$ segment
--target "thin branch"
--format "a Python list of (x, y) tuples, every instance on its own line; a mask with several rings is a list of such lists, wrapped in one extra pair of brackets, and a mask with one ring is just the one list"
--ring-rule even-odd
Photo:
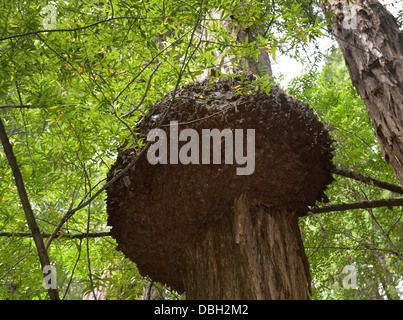
[[(15, 38), (19, 38), (32, 35), (37, 35), (43, 33), (71, 32), (73, 32), (87, 29), (106, 22), (110, 22), (116, 20), (126, 20), (124, 19), (131, 20), (163, 20), (166, 18), (180, 18), (179, 14), (174, 16), (161, 16), (151, 17), (131, 16), (113, 17), (106, 19), (101, 20), (85, 26), (74, 28), (49, 29), (33, 31), (25, 33), (8, 36), (0, 38), (0, 42), (6, 40), (14, 39)], [(198, 19), (198, 22), (202, 20), (207, 21), (216, 20), (214, 19), (205, 18), (203, 19)]]
[(126, 19), (131, 20), (161, 20), (167, 18), (165, 17), (138, 17), (125, 16), (121, 17), (112, 17), (107, 19), (101, 20), (91, 24), (85, 26), (74, 28), (52, 29), (40, 30), (9, 36), (1, 38), (0, 37), (0, 42), (6, 40), (23, 37), (31, 35), (37, 35), (43, 33), (65, 32), (71, 32), (78, 31), (90, 28), (102, 23), (109, 22), (116, 20), (122, 20)]
[(315, 207), (311, 207), (309, 211), (314, 214), (319, 213), (350, 210), (357, 209), (364, 209), (382, 207), (386, 207), (403, 206), (403, 198), (396, 198), (392, 199), (367, 200), (354, 202), (337, 204)]
[(394, 193), (403, 194), (403, 188), (398, 185), (397, 185), (387, 182), (380, 180), (367, 176), (361, 174), (356, 172), (340, 168), (336, 168), (331, 171), (335, 174), (336, 174), (356, 180), (367, 184), (373, 186), (385, 189), (394, 192)]
[(304, 246), (305, 249), (311, 249), (326, 250), (330, 249), (341, 250), (370, 250), (383, 252), (388, 253), (395, 254), (396, 252), (389, 249), (378, 248), (368, 247), (363, 247), (359, 245), (358, 245), (354, 247), (348, 246), (319, 246), (321, 247), (313, 246)]
[[(58, 236), (60, 230), (66, 221), (67, 222), (74, 213), (86, 207), (105, 190), (113, 184), (130, 170), (143, 155), (149, 147), (153, 141), (148, 141), (147, 143), (130, 163), (118, 173), (110, 180), (106, 183), (87, 200), (83, 202), (76, 207), (72, 209), (70, 209), (64, 214), (59, 223), (47, 241), (46, 246), (48, 248), (52, 240)], [(179, 76), (177, 80), (176, 85), (173, 91), (173, 98), (170, 103), (165, 113), (160, 120), (156, 128), (161, 128), (161, 126), (169, 112), (175, 100), (175, 94), (178, 89), (183, 73), (192, 57), (200, 44), (200, 43), (196, 46), (195, 50), (191, 53), (188, 60), (189, 49), (192, 44), (193, 38), (197, 27), (200, 22), (202, 7), (200, 10), (198, 18), (193, 29), (187, 49), (185, 53), (184, 60)], [(131, 84), (133, 79), (120, 93), (114, 101), (116, 102), (125, 89)], [(160, 53), (149, 62), (141, 72), (156, 59)], [(140, 75), (138, 75), (134, 78), (136, 78)], [(166, 47), (163, 51), (167, 49)]]
[[(36, 221), (25, 187), (23, 179), (17, 160), (15, 156), (6, 131), (0, 116), (0, 139), (5, 153), (8, 161), (13, 173), (16, 185), (19, 195), (24, 212), (27, 220), (28, 225), (32, 233), (33, 238), (38, 251), (38, 254), (42, 269), (46, 266), (50, 265), (50, 260), (43, 242), (43, 238), (38, 225), (37, 225)], [(50, 288), (48, 290), (50, 298), (53, 300), (60, 300), (58, 290)]]
[(72, 270), (71, 273), (69, 281), (63, 297), (62, 300), (64, 300), (68, 293), (71, 283), (73, 279), (74, 274), (81, 256), (81, 249), (82, 239), (80, 239), (80, 242), (78, 248), (78, 255)]
[(46, 244), (47, 248), (53, 239), (57, 237), (61, 228), (70, 218), (74, 213), (84, 208), (88, 205), (104, 191), (124, 175), (131, 168), (132, 168), (139, 159), (145, 152), (151, 144), (151, 141), (148, 141), (147, 145), (143, 148), (137, 156), (123, 169), (108, 182), (106, 183), (86, 201), (82, 203), (76, 207), (68, 210), (63, 216), (59, 223), (53, 232), (50, 236)]
[(109, 2), (111, 9), (111, 16), (113, 19), (114, 15), (114, 10), (112, 0), (109, 0)]
[[(89, 240), (88, 235), (90, 227), (91, 211), (91, 204), (89, 204), (87, 208), (87, 224), (86, 235), (87, 233), (86, 239), (87, 259), (89, 277), (91, 289), (92, 292), (95, 300), (99, 300), (98, 299), (96, 295), (94, 286), (93, 281), (91, 265), (90, 251), (89, 244)], [(91, 197), (91, 189), (92, 189), (91, 185), (91, 181), (88, 175), (88, 173), (86, 169), (85, 164), (83, 164), (83, 168), (85, 176), (85, 185), (86, 189), (88, 185), (89, 190), (89, 194)]]
[(146, 291), (145, 295), (144, 300), (151, 300), (151, 297), (152, 287), (154, 283), (154, 282), (155, 281), (151, 280), (149, 285), (146, 289)]
[(15, 108), (42, 108), (38, 106), (38, 107), (30, 105), (2, 105), (1, 107), (0, 105), (0, 109)]
[[(14, 267), (27, 257), (31, 252), (33, 248), (31, 247), (27, 253), (25, 254), (20, 258), (11, 266), (8, 269), (0, 278), (0, 281), (2, 281), (2, 280), (6, 275), (12, 271)], [(0, 265), (1, 267), (1, 263)]]
[[(148, 67), (156, 61), (159, 56), (171, 47), (178, 43), (187, 36), (190, 32), (191, 31), (187, 31), (184, 35), (164, 48), (146, 64), (143, 68), (134, 78), (130, 80), (124, 88), (118, 93), (116, 97), (113, 101), (113, 103), (116, 103), (119, 99), (120, 97), (130, 86)], [(191, 45), (193, 38), (193, 33), (192, 35), (189, 43), (189, 47)], [(179, 84), (179, 81), (177, 81), (177, 84), (174, 91), (176, 92), (176, 90)], [(185, 60), (186, 62), (186, 58), (185, 56)], [(180, 81), (181, 77), (179, 77)], [(198, 19), (197, 24), (199, 21)]]
[[(104, 231), (100, 232), (96, 232), (82, 233), (71, 234), (59, 233), (56, 238), (59, 239), (63, 238), (72, 239), (81, 239), (90, 238), (109, 237), (110, 235), (110, 231)], [(33, 234), (30, 232), (0, 232), (0, 237), (20, 237), (24, 238), (33, 237)], [(42, 238), (47, 238), (51, 236), (53, 234), (47, 233), (42, 233)]]
[(130, 115), (139, 109), (140, 107), (143, 103), (146, 97), (149, 90), (152, 79), (155, 73), (158, 69), (160, 67), (161, 63), (160, 62), (152, 72), (149, 78), (146, 89), (145, 90), (141, 100), (135, 108), (128, 112), (122, 115), (122, 118), (124, 118)]
[(46, 47), (67, 64), (78, 74), (83, 81), (83, 82), (87, 84), (87, 82), (77, 68), (69, 61), (54, 49), (38, 34), (37, 35), (37, 36), (42, 42)]
[(124, 120), (118, 114), (115, 107), (114, 106), (114, 102), (112, 101), (111, 105), (112, 111), (116, 118), (122, 123), (123, 123), (130, 132), (137, 144), (138, 146), (139, 142), (136, 134), (130, 125)]
[(395, 244), (392, 241), (388, 235), (384, 230), (374, 215), (373, 211), (370, 209), (366, 210), (369, 212), (371, 218), (375, 225), (381, 233), (386, 240), (390, 246), (396, 253), (399, 258), (399, 259), (403, 261), (403, 255), (399, 253), (399, 251)]
[(321, 230), (322, 234), (322, 238), (318, 245), (317, 245), (315, 249), (307, 258), (309, 260), (317, 251), (321, 246), (325, 238), (325, 232), (326, 230), (323, 225), (321, 221), (316, 215), (311, 212), (308, 213), (319, 223)]
[[(270, 22), (269, 22), (267, 27), (264, 33), (263, 34), (263, 38), (266, 38), (268, 32), (272, 26), (273, 22), (274, 22), (276, 17), (275, 14), (274, 13), (271, 20)], [(272, 11), (275, 13), (276, 8), (275, 7), (275, 0), (272, 0), (272, 3), (270, 7), (270, 10), (274, 10)], [(261, 18), (258, 19), (261, 20), (262, 16)], [(267, 13), (267, 10), (266, 11)]]
[[(320, 224), (322, 232), (329, 232), (343, 235), (349, 238), (354, 241), (359, 243), (359, 246), (362, 246), (366, 248), (372, 248), (377, 251), (384, 250), (374, 245), (367, 239), (357, 237), (353, 236), (349, 230), (345, 231), (341, 231), (328, 229), (323, 227), (323, 225), (320, 221), (320, 220), (315, 214), (311, 213), (310, 213)], [(399, 251), (397, 250), (395, 251), (391, 251), (395, 254), (401, 259), (401, 255)], [(316, 248), (314, 252), (316, 252), (319, 248), (322, 242), (321, 240), (321, 242)], [(312, 255), (311, 253), (310, 258)]]

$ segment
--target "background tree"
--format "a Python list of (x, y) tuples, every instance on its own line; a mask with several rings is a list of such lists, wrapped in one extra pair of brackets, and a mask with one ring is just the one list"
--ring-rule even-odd
[[(159, 298), (180, 298), (176, 293), (139, 275), (135, 265), (118, 252), (107, 228), (104, 200), (105, 176), (116, 156), (116, 151), (128, 137), (131, 146), (137, 145), (131, 131), (142, 114), (167, 92), (191, 82), (204, 70), (220, 63), (212, 52), (216, 50), (233, 56), (248, 57), (261, 49), (267, 50), (273, 60), (282, 55), (289, 55), (300, 60), (305, 57), (304, 49), (308, 42), (315, 42), (321, 34), (326, 33), (319, 7), (310, 2), (278, 1), (247, 2), (219, 1), (202, 1), (205, 9), (220, 10), (229, 17), (235, 11), (248, 13), (239, 17), (242, 24), (259, 30), (258, 44), (235, 45), (225, 30), (215, 26), (222, 37), (199, 46), (193, 55), (189, 54), (196, 44), (190, 41), (202, 2), (162, 1), (143, 2), (109, 1), (95, 4), (90, 1), (52, 2), (39, 1), (5, 1), (0, 8), (0, 102), (0, 113), (20, 169), (37, 224), (45, 240), (50, 261), (57, 269), (58, 288), (61, 298), (82, 298), (82, 294), (106, 288), (105, 298), (130, 299), (144, 297), (144, 287), (155, 291)], [(401, 279), (400, 259), (401, 243), (401, 208), (385, 207), (376, 209), (335, 213), (316, 213), (300, 222), (313, 278), (314, 298), (398, 298)], [(366, 114), (345, 73), (332, 70), (330, 59), (327, 75), (313, 72), (294, 83), (290, 89), (294, 96), (310, 104), (321, 118), (328, 123), (337, 142), (336, 165), (395, 184), (397, 180), (390, 168), (385, 165), (370, 128), (365, 125)], [(42, 286), (42, 276), (37, 253), (18, 195), (13, 176), (4, 153), (0, 151), (0, 288), (2, 297), (13, 299), (42, 299), (50, 297)], [(327, 193), (332, 204), (393, 197), (390, 192), (348, 178), (336, 176), (337, 180)], [(342, 267), (353, 262), (359, 271), (357, 291), (342, 288)], [(43, 10), (47, 4), (55, 7), (55, 25), (43, 23), (49, 12)], [(167, 34), (160, 47), (157, 39), (163, 34)]]
[[(398, 255), (401, 247), (401, 214), (399, 208), (372, 208), (355, 210), (311, 215), (301, 220), (300, 225), (303, 230), (310, 230), (302, 233), (313, 276), (313, 299), (398, 299), (401, 279), (401, 268)], [(326, 60), (326, 65), (320, 73), (316, 68), (308, 67), (302, 75), (291, 81), (288, 88), (289, 92), (312, 105), (322, 121), (326, 122), (336, 145), (335, 162), (340, 166), (381, 180), (397, 182), (392, 169), (385, 162), (373, 133), (373, 129), (365, 106), (353, 87), (341, 53), (336, 47), (332, 47)], [(328, 191), (330, 203), (341, 203), (392, 197), (393, 193), (335, 174), (336, 180)], [(342, 281), (346, 275), (342, 273), (343, 267), (352, 264), (358, 269), (357, 290), (345, 289)]]
[(386, 160), (394, 169), (399, 181), (403, 186), (403, 138), (401, 133), (403, 129), (403, 34), (399, 29), (395, 19), (386, 8), (376, 0), (364, 1), (356, 1), (350, 4), (345, 0), (328, 0), (322, 7), (332, 25), (331, 29), (334, 34), (345, 59), (352, 81), (366, 106), (382, 151)]

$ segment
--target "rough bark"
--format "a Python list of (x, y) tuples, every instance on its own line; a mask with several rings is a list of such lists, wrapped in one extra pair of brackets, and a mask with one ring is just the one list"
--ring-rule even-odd
[[(262, 50), (258, 62), (246, 56), (243, 60), (216, 52), (223, 64), (212, 70), (207, 70), (197, 78), (201, 83), (181, 88), (174, 94), (167, 94), (164, 100), (155, 104), (138, 126), (138, 132), (143, 139), (156, 125), (155, 119), (163, 118), (162, 128), (168, 129), (169, 121), (176, 121), (181, 125), (175, 130), (192, 129), (201, 137), (204, 129), (253, 130), (256, 140), (253, 157), (256, 162), (254, 173), (249, 175), (236, 175), (236, 167), (231, 163), (212, 164), (195, 162), (185, 165), (177, 162), (151, 165), (144, 157), (118, 181), (107, 189), (108, 224), (113, 227), (110, 234), (118, 241), (118, 249), (135, 262), (141, 274), (150, 276), (154, 281), (162, 282), (179, 292), (185, 291), (188, 299), (310, 299), (310, 275), (298, 225), (298, 217), (307, 213), (308, 207), (318, 200), (327, 200), (324, 190), (331, 181), (331, 139), (308, 105), (291, 97), (273, 84), (269, 95), (259, 89), (252, 74), (271, 75), (270, 60), (266, 51)], [(108, 175), (109, 181), (137, 155), (137, 150), (122, 150)], [(237, 24), (232, 29), (230, 18), (222, 23), (237, 42), (252, 41), (252, 31)], [(237, 74), (241, 70), (245, 71), (249, 85), (235, 78), (203, 82), (215, 73)], [(184, 142), (174, 142), (177, 131), (167, 134), (168, 145), (183, 148)], [(224, 141), (220, 141), (222, 155), (224, 159)], [(212, 34), (202, 41), (213, 41)]]
[[(251, 74), (262, 76), (267, 75), (268, 77), (272, 77), (272, 70), (269, 55), (265, 48), (258, 48), (259, 52), (258, 60), (252, 57), (244, 57), (240, 59), (238, 56), (233, 56), (217, 51), (216, 49), (215, 54), (219, 58), (220, 64), (213, 69), (205, 69), (202, 74), (196, 78), (200, 81), (208, 80), (211, 76), (215, 76), (218, 74), (237, 74), (241, 71)], [(235, 38), (234, 45), (241, 45), (248, 39), (248, 44), (255, 43), (256, 32), (250, 28), (246, 28), (232, 17), (222, 20), (221, 16), (221, 12), (212, 12), (209, 16), (222, 24), (222, 28), (226, 29), (228, 34)], [(197, 35), (204, 41), (210, 42), (215, 42), (217, 36), (211, 32), (205, 32), (206, 25), (203, 25), (202, 31)], [(207, 33), (207, 38), (203, 39), (206, 33)]]
[[(272, 72), (271, 63), (268, 52), (267, 53), (266, 48), (259, 48), (259, 55), (257, 60), (251, 57), (247, 58), (243, 58), (239, 61), (238, 66), (240, 70), (244, 70), (249, 73), (262, 76), (267, 75), (272, 78)], [(236, 38), (236, 43), (244, 43), (248, 38), (248, 43), (256, 43), (256, 36), (251, 28), (247, 28), (243, 27), (240, 23), (236, 22), (234, 26), (230, 29), (231, 19), (227, 19), (225, 26), (228, 30), (229, 34)], [(233, 60), (238, 61), (240, 57), (234, 57)]]
[[(117, 241), (119, 250), (135, 262), (141, 274), (168, 285), (178, 292), (187, 292), (188, 298), (202, 298), (209, 294), (208, 298), (283, 299), (306, 299), (309, 274), (296, 219), (307, 213), (309, 206), (326, 197), (323, 191), (332, 180), (331, 139), (324, 127), (306, 104), (291, 97), (273, 84), (269, 95), (237, 80), (224, 79), (180, 88), (169, 110), (167, 106), (173, 94), (167, 94), (163, 101), (156, 103), (137, 128), (142, 139), (158, 124), (154, 119), (168, 112), (161, 126), (165, 131), (169, 148), (165, 150), (170, 162), (152, 164), (144, 156), (119, 180), (107, 189), (108, 226), (112, 226), (111, 234)], [(254, 155), (255, 171), (249, 175), (236, 175), (238, 164), (224, 163), (226, 141), (220, 139), (222, 163), (203, 163), (200, 158), (189, 164), (171, 163), (175, 157), (168, 150), (181, 150), (189, 141), (175, 142), (175, 137), (186, 129), (192, 129), (201, 138), (205, 129), (216, 129), (222, 133), (225, 129), (245, 131), (253, 127), (255, 137)], [(138, 155), (136, 150), (128, 149), (120, 152), (117, 160), (108, 174), (109, 182)], [(248, 204), (249, 209), (234, 211), (234, 201), (244, 194), (255, 206)], [(169, 124), (174, 119), (180, 124), (176, 132)], [(241, 95), (237, 94), (239, 86), (247, 93)], [(201, 145), (197, 154), (202, 155)]]
[(310, 299), (310, 278), (309, 267), (302, 242), (298, 224), (298, 213), (276, 206), (268, 207), (252, 203), (242, 196), (235, 201), (233, 213), (224, 217), (210, 230), (201, 241), (194, 244), (187, 252), (187, 268), (183, 278), (186, 287), (187, 299), (265, 299), (276, 300), (299, 299)]
[(399, 30), (394, 18), (377, 0), (359, 0), (349, 4), (344, 0), (329, 0), (321, 5), (332, 25), (332, 29), (344, 57), (353, 84), (366, 105), (379, 144), (386, 161), (390, 163), (402, 185), (403, 185), (403, 35)]

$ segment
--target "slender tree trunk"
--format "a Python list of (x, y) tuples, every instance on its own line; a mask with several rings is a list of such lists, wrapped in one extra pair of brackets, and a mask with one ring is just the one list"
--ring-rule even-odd
[(310, 299), (310, 278), (309, 267), (302, 242), (298, 224), (298, 217), (295, 212), (276, 206), (270, 207), (254, 205), (242, 196), (235, 201), (233, 215), (224, 216), (203, 238), (188, 250), (187, 258), (188, 266), (184, 281), (186, 287), (187, 299), (271, 299), (275, 300), (298, 299)]
[[(259, 48), (259, 53), (258, 60), (252, 57), (248, 58), (243, 58), (237, 63), (240, 70), (245, 70), (250, 73), (262, 76), (267, 75), (272, 78), (272, 72), (271, 63), (268, 52), (267, 53), (266, 48)], [(248, 43), (256, 43), (255, 36), (251, 28), (246, 28), (241, 25), (238, 22), (230, 29), (231, 19), (227, 19), (223, 25), (228, 29), (228, 33), (237, 39), (236, 43), (244, 43), (248, 38)], [(234, 60), (239, 60), (239, 57), (234, 57)]]
[(390, 291), (389, 285), (390, 286), (391, 285), (393, 280), (392, 276), (389, 271), (386, 263), (385, 258), (383, 253), (379, 251), (375, 251), (375, 254), (380, 266), (380, 267), (383, 271), (385, 275), (385, 277), (381, 280), (381, 284), (388, 300), (393, 300), (393, 298), (389, 291)]
[(377, 139), (385, 159), (393, 168), (401, 184), (403, 185), (403, 35), (399, 30), (394, 17), (376, 0), (358, 0), (348, 4), (346, 0), (330, 0), (322, 5), (322, 9), (332, 23), (332, 29), (346, 62), (352, 82), (365, 104), (372, 122)]
[[(272, 78), (272, 71), (270, 58), (265, 48), (258, 48), (259, 52), (258, 60), (251, 57), (239, 59), (239, 56), (232, 57), (226, 54), (215, 51), (216, 56), (219, 57), (220, 65), (218, 65), (213, 69), (204, 70), (203, 74), (202, 74), (197, 77), (199, 81), (204, 81), (217, 73), (236, 74), (243, 70), (247, 71), (249, 73), (262, 76), (267, 75)], [(210, 16), (218, 21), (222, 21), (222, 27), (228, 30), (228, 34), (237, 40), (233, 43), (236, 45), (245, 42), (247, 38), (249, 43), (255, 42), (255, 36), (252, 29), (243, 27), (240, 23), (236, 22), (231, 28), (233, 22), (233, 18), (228, 18), (224, 20), (221, 19), (221, 12), (212, 12)], [(207, 37), (206, 41), (215, 41), (216, 34), (207, 33)], [(198, 35), (199, 37), (203, 38), (206, 34), (205, 30), (206, 26), (204, 24), (202, 30)], [(208, 24), (208, 21), (203, 23)]]
[[(43, 242), (43, 237), (38, 226), (33, 212), (28, 197), (25, 187), (22, 175), (20, 170), (6, 131), (0, 116), (0, 140), (2, 145), (8, 161), (13, 173), (18, 193), (20, 197), (21, 203), (23, 209), (37, 249), (40, 262), (43, 271), (45, 267), (50, 265), (49, 255), (48, 257), (47, 251)], [(49, 288), (48, 290), (50, 298), (53, 300), (60, 300), (58, 290), (53, 288)]]

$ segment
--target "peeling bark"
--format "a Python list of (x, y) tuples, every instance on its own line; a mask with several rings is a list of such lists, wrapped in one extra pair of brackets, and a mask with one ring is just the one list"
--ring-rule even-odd
[[(241, 70), (245, 69), (249, 73), (262, 76), (267, 75), (272, 78), (272, 71), (270, 58), (268, 53), (265, 48), (259, 48), (259, 53), (258, 60), (251, 58), (242, 58), (239, 63), (239, 69)], [(248, 38), (248, 43), (256, 42), (254, 32), (253, 34), (252, 29), (244, 27), (237, 22), (234, 27), (230, 28), (231, 21), (229, 18), (226, 22), (226, 27), (229, 31), (228, 30), (229, 34), (236, 38), (238, 43), (244, 43)], [(234, 60), (239, 60), (239, 57), (234, 57)]]
[(272, 300), (309, 299), (310, 295), (310, 280), (309, 265), (305, 253), (299, 229), (297, 212), (276, 206), (269, 207), (248, 201), (244, 195), (235, 200), (233, 213), (224, 217), (205, 235), (201, 241), (195, 243), (187, 252), (187, 267), (184, 277), (184, 282), (186, 286), (187, 299), (268, 299)]
[[(220, 65), (218, 65), (213, 69), (205, 69), (202, 74), (196, 78), (201, 82), (210, 78), (211, 77), (221, 73), (228, 74), (238, 74), (243, 70), (250, 74), (272, 77), (272, 71), (270, 58), (265, 48), (258, 48), (259, 52), (258, 60), (251, 57), (247, 58), (244, 57), (240, 59), (239, 56), (232, 56), (216, 51), (215, 50), (215, 55), (219, 57)], [(243, 43), (248, 39), (248, 43), (252, 43), (255, 42), (256, 35), (251, 28), (244, 28), (239, 22), (235, 21), (230, 17), (224, 20), (221, 19), (221, 12), (211, 12), (210, 17), (218, 22), (222, 23), (222, 27), (227, 30), (229, 35), (230, 35), (237, 40), (233, 43), (236, 45)], [(207, 39), (204, 40), (214, 42), (216, 38), (216, 35), (210, 32), (205, 32), (206, 26), (203, 26), (203, 30), (197, 35), (203, 39), (204, 35), (207, 34)]]
[(399, 30), (394, 18), (377, 0), (359, 0), (349, 4), (344, 0), (329, 0), (321, 5), (328, 18), (332, 23), (332, 29), (343, 55), (353, 83), (366, 106), (381, 150), (386, 160), (393, 168), (401, 184), (403, 185), (403, 35)]

